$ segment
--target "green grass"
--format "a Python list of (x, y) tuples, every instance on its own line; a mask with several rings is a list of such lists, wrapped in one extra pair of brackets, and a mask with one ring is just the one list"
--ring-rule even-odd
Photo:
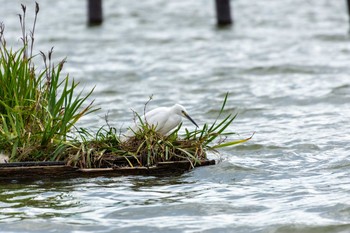
[[(78, 84), (67, 75), (62, 75), (65, 59), (54, 65), (52, 58), (52, 49), (46, 54), (42, 52), (33, 55), (34, 47), (34, 35), (37, 16), (39, 12), (39, 5), (36, 3), (35, 17), (32, 29), (27, 33), (25, 27), (26, 7), (22, 5), (22, 14), (19, 15), (22, 35), (22, 47), (17, 50), (8, 47), (4, 35), (5, 29), (4, 25), (0, 23), (0, 83), (1, 87), (0, 92), (0, 148), (2, 153), (9, 155), (11, 161), (65, 161), (70, 165), (85, 168), (121, 166), (152, 166), (162, 161), (170, 161), (189, 160), (193, 166), (203, 160), (207, 159), (207, 152), (245, 142), (251, 138), (231, 141), (227, 139), (235, 132), (226, 132), (237, 115), (229, 114), (223, 117), (228, 95), (226, 95), (217, 118), (212, 124), (204, 124), (202, 128), (191, 131), (185, 130), (185, 135), (180, 135), (181, 125), (170, 134), (166, 136), (158, 134), (155, 129), (142, 122), (141, 118), (137, 113), (142, 129), (127, 141), (121, 140), (120, 135), (116, 129), (110, 126), (106, 117), (106, 125), (102, 126), (95, 134), (88, 129), (78, 129), (76, 134), (71, 136), (76, 123), (83, 116), (97, 110), (87, 99), (92, 94), (93, 89), (86, 94), (77, 91)], [(34, 58), (41, 55), (44, 69), (40, 71), (34, 63)]]
[(135, 136), (131, 137), (126, 140), (121, 140), (117, 130), (109, 125), (107, 118), (106, 119), (107, 124), (101, 127), (96, 134), (92, 134), (86, 129), (80, 129), (79, 139), (78, 137), (68, 151), (69, 156), (69, 164), (80, 167), (90, 167), (113, 166), (113, 160), (120, 158), (124, 158), (124, 166), (155, 166), (158, 162), (188, 160), (193, 166), (202, 161), (207, 159), (207, 152), (217, 152), (217, 149), (243, 143), (251, 139), (251, 137), (238, 140), (229, 140), (229, 136), (236, 134), (233, 132), (226, 132), (228, 127), (231, 125), (237, 114), (232, 114), (222, 117), (228, 97), (227, 93), (220, 111), (216, 120), (211, 124), (204, 124), (202, 128), (191, 131), (185, 130), (185, 134), (180, 136), (181, 124), (169, 135), (165, 136), (158, 133), (151, 127), (142, 121), (141, 117), (136, 112), (136, 115), (140, 123), (141, 130), (135, 132)]
[(54, 160), (58, 156), (59, 150), (67, 140), (67, 136), (74, 125), (82, 116), (94, 111), (91, 104), (85, 104), (86, 100), (92, 91), (85, 95), (81, 93), (76, 94), (75, 91), (78, 84), (74, 80), (70, 80), (68, 75), (64, 76), (61, 73), (65, 60), (60, 61), (57, 66), (52, 63), (52, 48), (47, 54), (40, 52), (44, 62), (45, 69), (40, 72), (33, 62), (34, 56), (32, 55), (34, 44), (34, 36), (36, 19), (39, 11), (39, 7), (37, 3), (35, 14), (35, 21), (29, 35), (25, 32), (25, 25), (26, 7), (22, 5), (23, 12), (19, 15), (22, 32), (22, 47), (16, 51), (8, 47), (4, 36), (5, 28), (3, 24), (0, 24), (0, 53), (1, 57), (0, 64), (0, 104), (0, 146), (5, 154), (10, 154), (10, 161), (41, 160)]

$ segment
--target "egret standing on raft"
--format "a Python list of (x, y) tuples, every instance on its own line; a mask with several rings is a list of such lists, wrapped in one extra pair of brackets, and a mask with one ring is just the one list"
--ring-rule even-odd
[[(186, 110), (181, 104), (176, 104), (171, 107), (162, 107), (156, 108), (148, 112), (143, 116), (141, 118), (144, 123), (152, 127), (155, 127), (155, 131), (163, 135), (167, 135), (170, 131), (177, 127), (182, 121), (182, 117), (184, 117), (191, 121), (198, 129), (198, 126), (194, 120), (189, 116)], [(125, 137), (129, 137), (134, 136), (135, 132), (139, 131), (141, 127), (140, 122), (138, 121), (126, 132)]]

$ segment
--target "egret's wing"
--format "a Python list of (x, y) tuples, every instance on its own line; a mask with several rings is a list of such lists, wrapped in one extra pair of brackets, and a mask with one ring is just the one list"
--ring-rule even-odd
[(145, 123), (146, 121), (148, 125), (153, 126), (151, 125), (155, 126), (157, 131), (158, 131), (162, 128), (163, 128), (167, 121), (169, 117), (169, 113), (168, 109), (164, 107), (165, 108), (158, 108), (151, 111), (147, 113), (146, 114), (144, 117)]
[[(156, 131), (160, 132), (162, 133), (165, 126), (166, 126), (167, 122), (170, 117), (169, 113), (170, 115), (169, 108), (165, 107), (159, 107), (148, 112), (143, 116), (141, 118), (144, 124), (148, 123), (148, 125), (156, 127)], [(125, 134), (123, 135), (126, 137), (132, 137), (140, 128), (140, 123), (139, 119), (136, 119), (135, 123), (131, 126), (129, 128)]]
[(166, 135), (173, 129), (178, 126), (181, 122), (182, 117), (175, 114), (168, 115), (170, 114), (168, 113), (163, 113), (163, 112), (158, 114), (151, 116), (153, 117), (148, 118), (148, 124), (156, 126), (156, 131), (160, 133), (161, 134)]

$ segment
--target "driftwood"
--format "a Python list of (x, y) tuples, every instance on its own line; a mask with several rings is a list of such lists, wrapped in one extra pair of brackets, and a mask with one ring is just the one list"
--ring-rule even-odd
[(0, 170), (3, 167), (25, 167), (42, 166), (60, 166), (65, 165), (65, 162), (56, 161), (38, 162), (32, 161), (34, 162), (18, 162), (4, 163), (0, 163)]
[(120, 167), (116, 166), (109, 168), (80, 169), (76, 167), (68, 166), (61, 162), (35, 162), (13, 163), (4, 163), (0, 164), (0, 181), (23, 180), (34, 180), (51, 178), (58, 179), (62, 179), (78, 177), (116, 176), (131, 175), (142, 175), (163, 176), (181, 174), (192, 169), (194, 167), (213, 165), (215, 164), (215, 160), (205, 160), (193, 165), (188, 161), (179, 161), (159, 162), (157, 165), (148, 167), (126, 167), (128, 166)]

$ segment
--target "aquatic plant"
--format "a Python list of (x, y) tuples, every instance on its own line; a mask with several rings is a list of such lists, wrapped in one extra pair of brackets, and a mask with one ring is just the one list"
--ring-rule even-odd
[(5, 28), (3, 23), (0, 24), (0, 54), (1, 56), (0, 65), (0, 147), (3, 151), (10, 156), (10, 161), (39, 160), (55, 160), (67, 140), (67, 136), (74, 125), (81, 117), (96, 110), (92, 108), (92, 102), (83, 108), (83, 104), (90, 95), (93, 90), (84, 95), (75, 91), (78, 84), (73, 80), (69, 79), (67, 74), (64, 78), (61, 72), (65, 62), (65, 58), (56, 65), (52, 61), (53, 50), (51, 49), (47, 54), (40, 52), (43, 59), (44, 70), (39, 71), (34, 62), (35, 55), (33, 55), (34, 43), (34, 37), (36, 22), (39, 11), (39, 5), (36, 3), (34, 22), (29, 35), (26, 31), (26, 6), (22, 5), (22, 12), (19, 16), (22, 34), (21, 40), (23, 45), (17, 50), (8, 47), (4, 36)]
[(237, 133), (232, 132), (226, 132), (227, 127), (229, 127), (238, 114), (229, 114), (222, 119), (220, 119), (224, 111), (228, 96), (228, 94), (226, 94), (220, 111), (215, 121), (211, 124), (204, 124), (202, 128), (191, 131), (185, 130), (185, 134), (180, 135), (181, 124), (169, 135), (164, 135), (160, 134), (156, 131), (154, 126), (150, 126), (144, 122), (138, 113), (134, 113), (140, 124), (140, 130), (136, 132), (134, 136), (122, 141), (121, 137), (116, 128), (110, 126), (108, 122), (108, 117), (106, 117), (106, 125), (101, 127), (96, 134), (92, 134), (86, 129), (80, 129), (80, 139), (69, 148), (69, 164), (81, 167), (112, 167), (117, 165), (126, 166), (155, 166), (158, 162), (188, 160), (194, 166), (202, 161), (207, 159), (207, 153), (211, 151), (215, 152), (219, 148), (228, 147), (248, 141), (252, 137), (238, 140), (229, 140), (228, 137)]

